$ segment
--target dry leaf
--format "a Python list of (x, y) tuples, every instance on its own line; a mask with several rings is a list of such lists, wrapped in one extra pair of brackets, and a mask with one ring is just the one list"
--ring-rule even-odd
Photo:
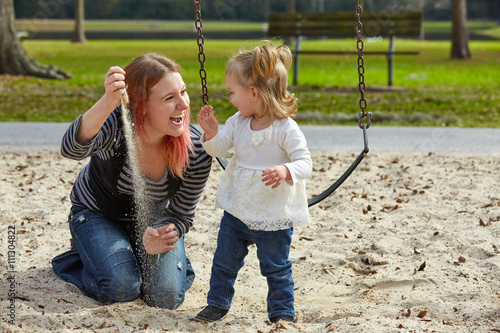
[(424, 270), (426, 266), (426, 262), (424, 261), (420, 266), (418, 270), (419, 271), (423, 271)]
[(102, 324), (95, 328), (98, 329), (102, 329), (106, 327), (106, 322), (103, 322)]
[(426, 316), (427, 315), (427, 311), (423, 310), (425, 311), (421, 311), (417, 316), (418, 318), (422, 318)]

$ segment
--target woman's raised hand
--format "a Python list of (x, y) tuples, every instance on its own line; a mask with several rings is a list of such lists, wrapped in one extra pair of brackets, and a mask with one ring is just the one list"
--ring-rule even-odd
[(105, 76), (104, 87), (105, 85), (105, 96), (110, 102), (112, 104), (116, 106), (120, 104), (121, 96), (126, 92), (125, 77), (125, 71), (121, 68), (117, 66), (114, 66), (110, 68)]
[(210, 105), (206, 105), (201, 108), (199, 113), (197, 116), (197, 120), (200, 125), (204, 131), (205, 141), (212, 139), (218, 132), (218, 123), (213, 113), (213, 109)]
[(104, 84), (105, 88), (105, 94), (84, 114), (79, 128), (77, 134), (77, 141), (81, 143), (89, 142), (98, 132), (112, 111), (120, 104), (122, 95), (126, 93), (125, 76), (125, 72), (122, 68), (115, 66), (110, 68), (105, 76)]

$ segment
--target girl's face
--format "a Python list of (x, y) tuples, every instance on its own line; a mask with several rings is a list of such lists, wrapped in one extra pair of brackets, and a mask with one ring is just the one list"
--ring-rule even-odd
[(225, 81), (228, 88), (230, 92), (230, 102), (239, 110), (242, 115), (247, 117), (251, 116), (256, 115), (260, 108), (258, 107), (257, 98), (258, 95), (256, 89), (253, 87), (248, 88), (241, 85), (235, 76), (235, 71), (225, 75)]
[(186, 88), (180, 73), (171, 72), (167, 74), (154, 86), (148, 91), (148, 99), (146, 103), (146, 109), (144, 117), (144, 128), (149, 138), (152, 141), (158, 140), (167, 135), (175, 137), (182, 135), (184, 128), (184, 123), (188, 114), (190, 101)]

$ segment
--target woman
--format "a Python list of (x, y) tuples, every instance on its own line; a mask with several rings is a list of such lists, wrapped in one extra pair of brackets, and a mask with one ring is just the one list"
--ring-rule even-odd
[[(203, 149), (197, 136), (191, 134), (189, 130), (190, 111), (188, 94), (177, 64), (164, 56), (148, 53), (133, 60), (124, 70), (119, 67), (111, 67), (105, 77), (105, 94), (85, 113), (77, 118), (64, 135), (61, 148), (63, 156), (77, 160), (91, 157), (89, 162), (78, 175), (71, 193), (72, 208), (69, 217), (69, 225), (72, 238), (72, 249), (54, 258), (52, 262), (54, 271), (63, 279), (74, 284), (87, 295), (103, 303), (126, 302), (142, 297), (148, 305), (174, 310), (181, 305), (195, 275), (184, 249), (184, 236), (192, 225), (195, 210), (210, 172), (211, 158)], [(129, 107), (133, 121), (134, 135), (134, 149), (127, 150), (125, 128), (123, 122), (124, 112), (119, 105), (121, 98), (127, 91), (130, 101)], [(137, 197), (133, 163), (140, 174), (144, 197)], [(147, 207), (147, 212), (140, 212), (141, 207)], [(128, 156), (129, 151), (135, 152), (134, 156)], [(148, 219), (139, 218), (146, 215)]]

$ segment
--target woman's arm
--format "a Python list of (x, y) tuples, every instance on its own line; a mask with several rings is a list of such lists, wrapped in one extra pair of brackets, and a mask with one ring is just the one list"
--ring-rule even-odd
[(79, 116), (69, 127), (63, 137), (61, 145), (61, 154), (65, 157), (77, 160), (81, 160), (91, 155), (96, 151), (111, 148), (116, 142), (120, 140), (118, 128), (118, 122), (117, 113), (112, 112), (119, 105), (121, 97), (125, 90), (119, 87), (125, 84), (123, 80), (124, 79), (123, 72), (120, 67), (111, 67), (106, 75), (105, 84), (106, 92), (94, 106), (85, 113)]
[(110, 114), (120, 103), (122, 95), (126, 92), (125, 83), (125, 72), (122, 68), (115, 66), (109, 69), (105, 77), (104, 85), (105, 87), (105, 93), (82, 117), (80, 125), (76, 134), (77, 143), (83, 144), (95, 137)]
[(184, 180), (181, 180), (178, 188), (174, 195), (169, 200), (170, 202), (162, 218), (153, 223), (153, 227), (156, 228), (170, 224), (174, 224), (177, 234), (179, 238), (188, 232), (193, 223), (196, 207), (200, 199), (209, 176), (211, 169), (212, 159), (203, 149), (199, 141), (193, 141), (195, 152), (190, 156), (190, 165), (184, 174)]

